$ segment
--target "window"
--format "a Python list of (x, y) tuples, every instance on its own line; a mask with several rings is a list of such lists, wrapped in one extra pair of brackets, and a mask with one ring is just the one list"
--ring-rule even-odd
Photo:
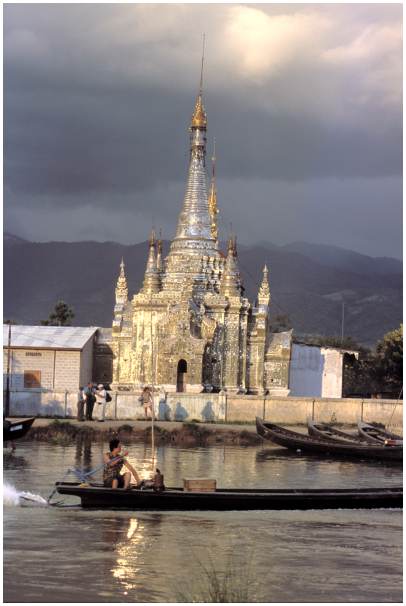
[(30, 389), (31, 388), (40, 388), (41, 386), (41, 371), (33, 370), (27, 370), (29, 371), (24, 371), (24, 388)]

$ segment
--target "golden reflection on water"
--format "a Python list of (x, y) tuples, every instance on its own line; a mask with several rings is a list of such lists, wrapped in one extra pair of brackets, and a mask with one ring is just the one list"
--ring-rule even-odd
[(113, 578), (119, 581), (125, 591), (125, 595), (129, 591), (140, 587), (144, 580), (137, 581), (137, 577), (143, 563), (141, 559), (146, 547), (145, 538), (145, 525), (136, 518), (129, 519), (128, 528), (124, 539), (118, 540), (115, 551), (116, 563), (111, 570)]

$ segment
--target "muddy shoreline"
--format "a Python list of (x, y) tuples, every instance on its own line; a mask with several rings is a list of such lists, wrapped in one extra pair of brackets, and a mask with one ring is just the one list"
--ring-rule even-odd
[[(96, 422), (83, 424), (75, 421), (55, 420), (41, 420), (35, 423), (24, 440), (35, 440), (52, 444), (69, 445), (81, 441), (107, 442), (113, 437), (117, 437), (126, 442), (138, 442), (151, 443), (151, 423), (133, 421), (100, 424)], [(164, 423), (156, 422), (154, 426), (154, 439), (156, 445), (206, 446), (220, 444), (232, 444), (244, 446), (257, 445), (262, 443), (261, 437), (257, 435), (255, 425), (233, 426), (187, 422), (181, 423)]]

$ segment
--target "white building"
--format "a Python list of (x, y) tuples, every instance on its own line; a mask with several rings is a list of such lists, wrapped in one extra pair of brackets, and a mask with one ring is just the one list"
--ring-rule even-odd
[(293, 397), (306, 397), (342, 398), (343, 369), (344, 354), (352, 354), (358, 357), (358, 352), (330, 347), (323, 347), (294, 343), (292, 343), (291, 356), (289, 371), (289, 386), (290, 390), (289, 395)]
[(8, 350), (9, 325), (3, 325), (3, 387), (5, 389), (8, 358), (9, 354), (10, 375), (10, 388), (14, 390), (28, 390), (37, 389), (58, 391), (59, 390), (75, 390), (92, 380), (94, 338), (98, 327), (77, 327), (33, 326), (11, 325), (11, 338), (10, 355)]

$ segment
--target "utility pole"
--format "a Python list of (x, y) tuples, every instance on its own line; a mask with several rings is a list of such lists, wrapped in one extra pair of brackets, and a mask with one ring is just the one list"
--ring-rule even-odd
[(342, 305), (342, 313), (341, 330), (341, 344), (343, 344), (344, 336), (344, 312), (345, 304), (343, 300)]
[(8, 338), (7, 364), (6, 385), (5, 409), (4, 413), (7, 418), (10, 413), (10, 369), (11, 347), (11, 323), (9, 323)]

